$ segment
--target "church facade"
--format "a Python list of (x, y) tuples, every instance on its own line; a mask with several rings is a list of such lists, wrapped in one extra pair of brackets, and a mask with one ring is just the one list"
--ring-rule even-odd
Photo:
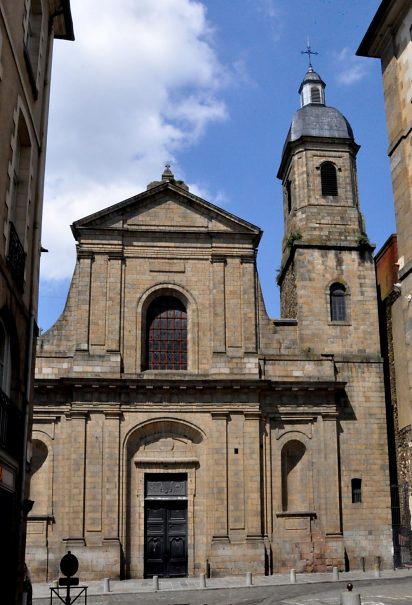
[(161, 180), (150, 184), (144, 192), (72, 224), (77, 246), (77, 262), (65, 310), (55, 325), (38, 339), (31, 496), (35, 503), (29, 519), (28, 561), (34, 578), (45, 581), (57, 577), (59, 559), (68, 549), (77, 554), (83, 578), (217, 575), (287, 571), (323, 571), (336, 565), (343, 570), (375, 565), (377, 556), (383, 567), (392, 566), (390, 504), (384, 394), (379, 339), (373, 249), (365, 234), (356, 186), (356, 144), (349, 124), (338, 110), (325, 105), (324, 82), (310, 66), (300, 88), (302, 108), (295, 114), (284, 148), (278, 175), (282, 182), (285, 225), (282, 265), (278, 278), (281, 292), (281, 320), (271, 320), (265, 309), (255, 264), (261, 229), (197, 197), (166, 167)]

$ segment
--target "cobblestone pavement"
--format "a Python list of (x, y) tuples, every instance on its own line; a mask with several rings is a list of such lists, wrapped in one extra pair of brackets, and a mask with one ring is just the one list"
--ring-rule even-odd
[[(412, 570), (398, 570), (383, 572), (378, 580), (373, 573), (350, 572), (340, 574), (339, 581), (333, 581), (332, 574), (298, 574), (296, 583), (291, 585), (289, 575), (257, 576), (253, 578), (253, 586), (246, 587), (246, 577), (208, 578), (206, 588), (200, 588), (199, 578), (159, 579), (159, 591), (153, 591), (153, 580), (110, 581), (110, 593), (105, 593), (103, 581), (88, 582), (88, 605), (95, 605), (176, 605), (339, 605), (341, 593), (346, 591), (346, 583), (350, 581), (354, 584), (354, 592), (360, 593), (362, 605), (412, 605)], [(50, 605), (50, 584), (34, 584), (34, 605)], [(84, 599), (79, 597), (77, 604), (82, 605)], [(57, 605), (58, 600), (55, 596), (52, 603)]]

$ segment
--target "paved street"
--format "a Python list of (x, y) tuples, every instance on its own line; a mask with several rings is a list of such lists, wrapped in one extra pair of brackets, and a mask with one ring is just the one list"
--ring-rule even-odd
[[(288, 577), (284, 575), (254, 578), (254, 585), (250, 587), (242, 586), (242, 578), (222, 578), (208, 580), (208, 587), (200, 590), (197, 578), (166, 580), (160, 580), (160, 590), (154, 593), (151, 580), (133, 580), (122, 582), (111, 582), (112, 593), (104, 594), (102, 582), (89, 582), (88, 605), (260, 605), (339, 605), (341, 593), (345, 591), (347, 582), (352, 581), (355, 587), (354, 592), (360, 593), (362, 605), (412, 605), (412, 572), (408, 571), (384, 572), (382, 579), (375, 579), (372, 574), (340, 574), (340, 582), (331, 582), (331, 574), (303, 574), (298, 576), (297, 584), (287, 584)], [(50, 605), (50, 591), (48, 585), (34, 585), (34, 605)], [(76, 603), (80, 605), (85, 601), (80, 597)], [(60, 603), (56, 596), (52, 603)]]

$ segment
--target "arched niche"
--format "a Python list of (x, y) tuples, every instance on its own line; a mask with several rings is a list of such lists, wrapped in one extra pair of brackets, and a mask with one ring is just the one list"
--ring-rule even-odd
[(307, 457), (306, 446), (300, 441), (296, 439), (292, 439), (283, 446), (281, 453), (282, 496), (282, 510), (286, 512), (303, 511), (308, 510), (309, 496), (308, 490), (309, 484)]
[(122, 539), (125, 546), (125, 577), (142, 577), (144, 569), (145, 527), (145, 477), (160, 474), (165, 478), (168, 474), (184, 476), (187, 486), (188, 545), (188, 573), (192, 576), (195, 572), (195, 561), (199, 559), (199, 554), (195, 552), (195, 528), (205, 516), (204, 499), (197, 494), (198, 474), (207, 472), (203, 463), (205, 435), (200, 428), (188, 422), (169, 417), (148, 420), (130, 430), (124, 442), (124, 465), (126, 479), (123, 498), (124, 524), (122, 531)]

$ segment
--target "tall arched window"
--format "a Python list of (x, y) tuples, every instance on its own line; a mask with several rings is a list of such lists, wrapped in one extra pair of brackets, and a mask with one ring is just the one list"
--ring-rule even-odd
[(187, 370), (187, 314), (185, 306), (180, 300), (172, 296), (162, 296), (152, 301), (147, 311), (146, 331), (146, 341), (147, 345), (146, 364), (147, 369), (158, 370)]
[(323, 162), (320, 168), (321, 180), (322, 196), (337, 196), (338, 194), (337, 173), (335, 165), (331, 162)]
[(297, 440), (292, 440), (285, 444), (282, 450), (281, 456), (282, 470), (282, 505), (283, 511), (300, 511), (307, 510), (308, 506), (308, 476), (305, 461), (305, 455), (306, 449), (304, 444)]
[(344, 285), (340, 283), (335, 283), (330, 286), (330, 315), (331, 321), (347, 321), (346, 296), (346, 289)]

